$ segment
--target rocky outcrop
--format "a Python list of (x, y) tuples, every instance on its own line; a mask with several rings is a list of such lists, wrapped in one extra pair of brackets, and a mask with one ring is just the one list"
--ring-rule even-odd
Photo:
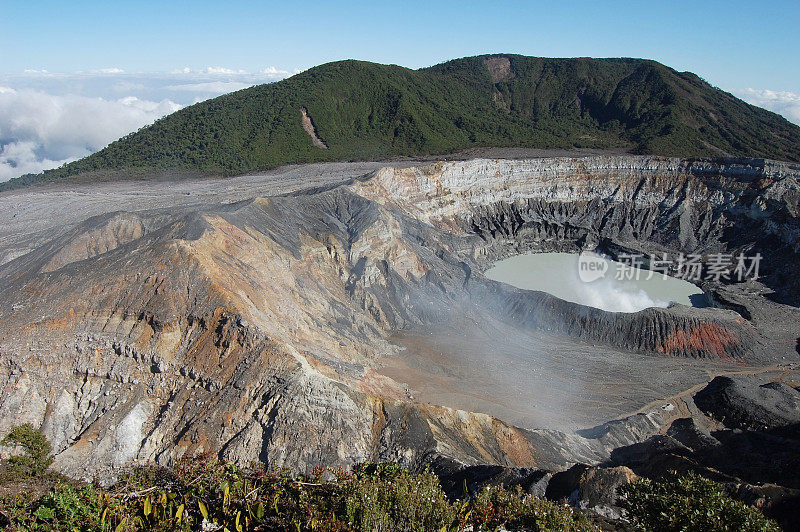
[(799, 391), (779, 380), (773, 380), (760, 376), (738, 375), (729, 377), (717, 377), (691, 397), (684, 398), (692, 413), (692, 417), (680, 417), (672, 421), (665, 435), (657, 435), (635, 444), (614, 449), (606, 466), (627, 466), (641, 476), (656, 477), (671, 471), (694, 471), (725, 484), (729, 494), (761, 508), (769, 516), (777, 520), (788, 530), (795, 530), (800, 523), (794, 506), (800, 498), (800, 477), (796, 466), (800, 450), (800, 435), (797, 418), (800, 414)]
[(760, 160), (691, 161), (667, 158), (618, 156), (614, 157), (556, 158), (524, 161), (491, 160), (445, 163), (422, 168), (384, 169), (354, 187), (359, 193), (442, 228), (479, 235), (487, 243), (482, 250), (485, 264), (504, 256), (530, 251), (567, 250), (597, 246), (614, 255), (622, 251), (637, 251), (649, 255), (663, 252), (703, 254), (744, 250), (764, 256), (760, 273), (764, 283), (777, 291), (781, 301), (797, 303), (798, 288), (784, 267), (786, 258), (796, 256), (798, 249), (797, 208), (800, 166)]
[[(438, 164), (421, 168), (385, 169), (352, 186), (357, 193), (450, 232), (481, 237), (470, 248), (476, 269), (480, 271), (501, 257), (532, 251), (574, 251), (594, 248), (614, 256), (624, 253), (643, 253), (645, 266), (654, 256), (744, 252), (762, 255), (759, 281), (774, 291), (770, 298), (796, 304), (798, 294), (793, 262), (798, 253), (796, 196), (800, 169), (796, 165), (752, 160), (700, 161), (628, 156), (541, 159), (528, 161), (482, 160)], [(799, 313), (781, 308), (786, 313), (784, 325), (773, 327), (774, 311), (767, 312), (772, 318), (751, 320), (769, 301), (754, 300), (738, 305), (719, 305), (738, 312), (726, 315), (717, 309), (712, 312), (650, 309), (634, 316), (615, 316), (576, 307), (549, 297), (508, 294), (498, 310), (527, 318), (534, 326), (560, 331), (629, 350), (694, 356), (770, 358), (776, 354), (774, 348), (762, 345), (760, 332), (769, 328), (769, 343), (794, 343)], [(754, 290), (744, 283), (732, 289), (718, 283), (704, 282), (706, 292)]]
[(628, 351), (660, 355), (726, 359), (769, 360), (774, 354), (753, 325), (734, 312), (689, 308), (678, 305), (668, 309), (649, 308), (636, 313), (612, 313), (564, 301), (544, 293), (533, 295), (517, 291), (509, 293), (505, 287), (499, 289), (504, 296), (496, 307), (498, 311), (528, 326), (566, 335), (586, 341), (605, 344)]
[(778, 381), (759, 384), (758, 381), (720, 376), (710, 382), (708, 386), (694, 396), (694, 401), (704, 413), (718, 420), (728, 427), (734, 429), (762, 431), (794, 426), (800, 427), (800, 391)]

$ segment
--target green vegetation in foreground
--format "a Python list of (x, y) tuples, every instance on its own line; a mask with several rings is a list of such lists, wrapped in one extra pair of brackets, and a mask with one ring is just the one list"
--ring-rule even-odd
[(11, 475), (22, 477), (37, 477), (45, 474), (53, 461), (51, 444), (39, 430), (34, 429), (29, 423), (12, 427), (10, 431), (3, 439), (0, 444), (13, 448), (18, 447), (21, 452), (11, 457), (7, 460), (5, 476)]
[(754, 508), (726, 496), (721, 485), (694, 473), (690, 473), (683, 476), (673, 474), (657, 480), (643, 479), (621, 487), (622, 504), (639, 530), (650, 532), (756, 531), (781, 531), (778, 525), (767, 519)]
[[(91, 173), (89, 179), (115, 179), (162, 171), (232, 175), (294, 163), (341, 160), (360, 160), (447, 153), (471, 147), (590, 148), (618, 148), (636, 153), (687, 157), (738, 156), (800, 161), (800, 128), (776, 114), (748, 104), (712, 86), (690, 72), (678, 72), (654, 61), (637, 59), (554, 59), (506, 55), (463, 58), (420, 70), (351, 60), (324, 64), (276, 83), (249, 88), (187, 107), (117, 141), (93, 155), (42, 174), (27, 175), (0, 185), (0, 190)], [(326, 149), (315, 147), (301, 124), (301, 108), (306, 108)]]
[(496, 488), (486, 489), (470, 500), (449, 502), (440, 487), (437, 477), (429, 473), (416, 474), (394, 464), (370, 464), (359, 467), (353, 475), (340, 469), (330, 472), (320, 468), (311, 477), (294, 477), (280, 472), (271, 473), (258, 469), (243, 471), (228, 463), (203, 458), (183, 461), (173, 468), (136, 467), (109, 490), (102, 490), (92, 485), (59, 480), (42, 496), (21, 490), (0, 500), (0, 511), (15, 529), (37, 531), (134, 531), (289, 531), (439, 531), (462, 530), (469, 526), (476, 530), (495, 530), (501, 526), (511, 529), (581, 531), (595, 530), (586, 517), (568, 507), (539, 499), (521, 492)]
[[(3, 443), (18, 443), (23, 449), (26, 460), (5, 461), (0, 484), (0, 526), (29, 531), (124, 531), (143, 530), (166, 531), (215, 530), (233, 532), (278, 530), (349, 531), (415, 531), (496, 530), (532, 530), (587, 531), (596, 529), (584, 515), (568, 507), (526, 495), (522, 491), (489, 486), (469, 499), (448, 501), (435, 476), (429, 473), (414, 473), (395, 464), (364, 464), (352, 474), (342, 470), (316, 469), (310, 477), (297, 477), (281, 472), (268, 472), (259, 467), (244, 471), (231, 464), (205, 457), (180, 461), (174, 468), (135, 467), (108, 490), (72, 481), (46, 471), (52, 459), (41, 454), (43, 435), (28, 425), (13, 429), (14, 436)], [(726, 497), (718, 484), (695, 475), (653, 481), (645, 479), (624, 487), (624, 503), (636, 527), (646, 531), (772, 531), (780, 529), (756, 510)]]

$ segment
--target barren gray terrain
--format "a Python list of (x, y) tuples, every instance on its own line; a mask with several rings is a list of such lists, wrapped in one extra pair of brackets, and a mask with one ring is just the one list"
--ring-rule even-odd
[[(407, 386), (414, 400), (493, 415), (520, 427), (571, 430), (591, 427), (636, 411), (653, 401), (666, 400), (716, 375), (739, 368), (730, 363), (658, 358), (562, 338), (544, 332), (515, 329), (497, 317), (486, 315), (461, 330), (439, 330), (428, 327), (419, 332), (400, 331), (394, 341), (404, 349), (398, 354), (379, 359), (379, 372)], [(56, 185), (13, 191), (0, 195), (0, 253), (4, 263), (64, 234), (91, 217), (118, 212), (130, 212), (162, 222), (222, 204), (229, 204), (263, 196), (276, 196), (308, 190), (330, 188), (367, 175), (383, 167), (409, 168), (421, 164), (417, 160), (385, 162), (327, 163), (287, 167), (274, 171), (232, 178), (137, 181), (92, 184)], [(492, 154), (525, 156), (540, 153), (534, 150), (494, 150)], [(496, 341), (498, 326), (509, 341)]]
[[(719, 374), (783, 386), (791, 397), (798, 381), (797, 236), (798, 167), (775, 162), (707, 161), (586, 153), (576, 157), (316, 164), (233, 178), (59, 185), (0, 193), (0, 387), (0, 432), (21, 421), (40, 426), (54, 445), (57, 469), (71, 476), (112, 478), (117, 470), (139, 460), (168, 464), (189, 453), (208, 452), (242, 464), (255, 460), (304, 472), (315, 465), (348, 465), (368, 460), (391, 460), (417, 467), (433, 464), (446, 474), (482, 465), (560, 471), (576, 463), (634, 462), (625, 449), (664, 437), (686, 438), (686, 422), (704, 431), (727, 430), (715, 411), (706, 415), (693, 398)], [(538, 251), (577, 252), (586, 248), (613, 255), (628, 252), (760, 252), (764, 257), (761, 279), (740, 283), (701, 283), (713, 306), (652, 308), (632, 313), (607, 312), (490, 280), (481, 274), (500, 258)]]
[(206, 205), (239, 201), (254, 197), (284, 194), (319, 187), (329, 187), (369, 173), (384, 167), (409, 167), (436, 160), (465, 160), (478, 157), (516, 159), (533, 157), (582, 156), (597, 154), (614, 154), (618, 152), (585, 149), (563, 150), (549, 150), (522, 148), (475, 148), (452, 154), (444, 158), (400, 158), (396, 160), (363, 162), (323, 163), (287, 166), (261, 173), (225, 178), (160, 177), (152, 180), (126, 180), (109, 182), (52, 184), (0, 193), (0, 265), (49, 240), (90, 217), (118, 211), (140, 212), (149, 210), (170, 209), (174, 212), (190, 212)]
[(177, 180), (127, 181), (90, 184), (56, 184), (28, 189), (14, 190), (0, 194), (0, 263), (6, 262), (61, 234), (88, 218), (117, 211), (136, 212), (164, 209), (176, 214), (198, 210), (204, 206), (241, 201), (252, 197), (277, 195), (310, 188), (331, 186), (368, 173), (388, 164), (409, 165), (413, 163), (366, 162), (362, 163), (325, 163), (287, 167), (265, 173), (228, 178), (190, 178)]

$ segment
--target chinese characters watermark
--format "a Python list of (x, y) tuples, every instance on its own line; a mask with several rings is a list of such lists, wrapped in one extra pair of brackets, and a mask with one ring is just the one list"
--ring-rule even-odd
[[(719, 282), (724, 281), (742, 282), (759, 279), (759, 269), (762, 257), (759, 252), (753, 255), (722, 253), (717, 253), (705, 255), (680, 253), (674, 256), (664, 253), (659, 256), (648, 257), (643, 254), (622, 253), (616, 258), (621, 265), (615, 269), (614, 277), (618, 280), (649, 280), (658, 274), (664, 278), (670, 276), (692, 282), (706, 280)], [(588, 283), (605, 276), (611, 268), (607, 259), (598, 254), (585, 252), (580, 255), (578, 263), (578, 272), (581, 280)]]

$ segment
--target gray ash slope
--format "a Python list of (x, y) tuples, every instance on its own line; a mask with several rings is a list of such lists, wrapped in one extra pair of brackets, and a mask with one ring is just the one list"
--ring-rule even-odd
[[(56, 467), (73, 476), (111, 475), (134, 460), (169, 463), (186, 454), (208, 451), (243, 464), (255, 460), (294, 469), (371, 460), (394, 460), (414, 466), (433, 463), (452, 474), (481, 466), (558, 471), (577, 463), (635, 463), (655, 438), (670, 438), (707, 461), (719, 460), (715, 435), (688, 437), (686, 422), (721, 428), (727, 420), (691, 397), (716, 374), (750, 373), (765, 381), (792, 382), (798, 360), (797, 209), (800, 169), (790, 164), (743, 160), (691, 161), (653, 157), (595, 156), (510, 160), (485, 159), (353, 172), (344, 164), (324, 178), (315, 166), (307, 189), (297, 190), (296, 181), (254, 177), (195, 202), (170, 192), (170, 183), (133, 185), (121, 196), (88, 186), (80, 190), (89, 210), (72, 209), (59, 232), (40, 225), (26, 230), (25, 217), (59, 210), (45, 189), (5, 194), (0, 201), (26, 206), (26, 211), (3, 210), (0, 215), (18, 227), (0, 253), (13, 258), (0, 266), (0, 432), (24, 420), (42, 427), (56, 449)], [(705, 310), (677, 306), (625, 314), (608, 313), (487, 280), (480, 274), (496, 259), (528, 251), (574, 251), (589, 248), (610, 252), (678, 253), (759, 252), (764, 256), (760, 282), (703, 285), (717, 306)], [(157, 210), (137, 203), (136, 194), (159, 194), (159, 186), (166, 194)], [(683, 441), (710, 445), (694, 451)], [(751, 404), (770, 398), (748, 394)], [(797, 408), (788, 398), (781, 408)]]

